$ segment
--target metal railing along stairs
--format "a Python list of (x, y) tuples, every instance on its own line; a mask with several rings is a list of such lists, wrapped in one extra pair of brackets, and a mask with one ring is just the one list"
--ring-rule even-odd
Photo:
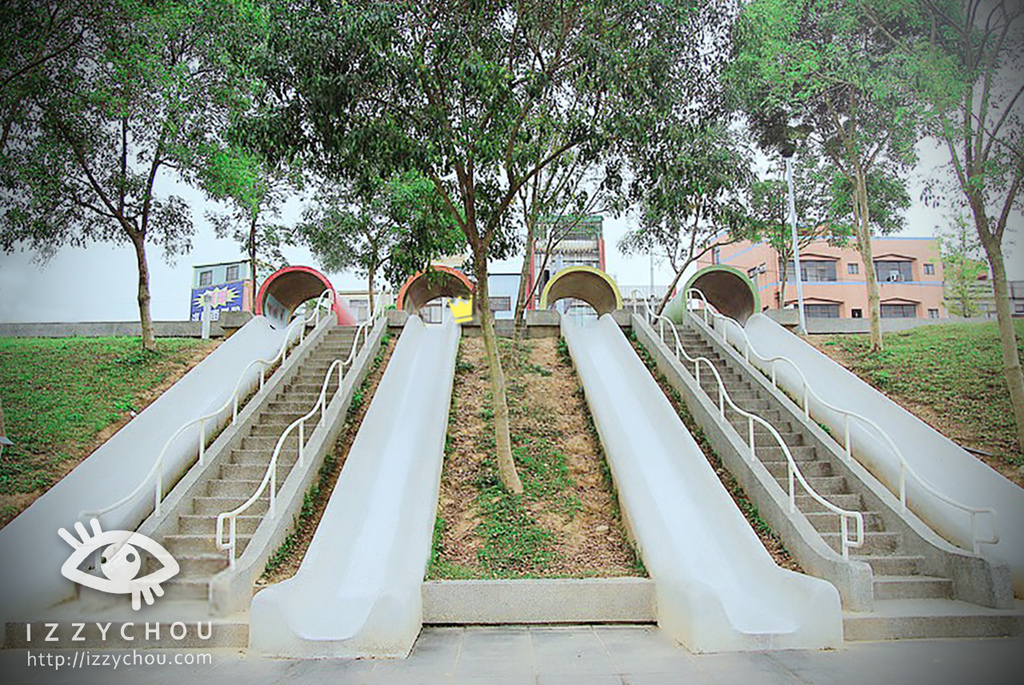
[(136, 488), (125, 497), (101, 509), (82, 511), (79, 515), (81, 519), (86, 520), (104, 515), (134, 500), (154, 478), (154, 513), (159, 516), (161, 512), (161, 504), (164, 498), (163, 461), (168, 449), (188, 430), (198, 424), (199, 428), (198, 451), (198, 466), (205, 465), (207, 426), (210, 422), (215, 422), (231, 407), (231, 425), (237, 421), (240, 401), (252, 388), (251, 383), (245, 384), (245, 380), (254, 366), (260, 366), (259, 391), (265, 386), (266, 370), (284, 359), (297, 330), (300, 346), (305, 340), (305, 328), (310, 323), (319, 328), (323, 306), (334, 292), (326, 289), (317, 300), (312, 313), (307, 317), (299, 317), (289, 325), (279, 350), (271, 359), (255, 359), (243, 369), (236, 382), (232, 393), (221, 406), (209, 413), (187, 422), (177, 429), (165, 442), (152, 467)]
[[(810, 401), (812, 397), (825, 408), (843, 416), (843, 439), (841, 443), (847, 461), (857, 458), (853, 453), (850, 431), (851, 421), (857, 421), (875, 433), (895, 456), (899, 464), (899, 481), (896, 490), (889, 486), (890, 491), (900, 499), (902, 513), (908, 510), (907, 477), (913, 478), (925, 491), (943, 502), (969, 514), (973, 553), (978, 555), (982, 544), (995, 544), (999, 542), (998, 520), (996, 512), (992, 507), (974, 507), (959, 502), (936, 490), (909, 465), (899, 448), (886, 431), (869, 418), (825, 401), (810, 385), (806, 377), (794, 361), (784, 356), (764, 357), (754, 349), (743, 327), (738, 321), (719, 312), (710, 304), (700, 290), (692, 288), (686, 292), (686, 313), (690, 314), (690, 303), (699, 303), (704, 324), (712, 331), (717, 331), (716, 326), (708, 321), (709, 315), (723, 326), (730, 326), (739, 332), (743, 342), (742, 349), (730, 341), (726, 332), (721, 330), (721, 338), (724, 343), (733, 345), (743, 354), (745, 361), (771, 379), (773, 387), (780, 389), (777, 378), (776, 364), (781, 362), (789, 365), (800, 379), (802, 396), (799, 400), (805, 419), (811, 420)], [(990, 514), (992, 535), (987, 539), (978, 536), (977, 517), (983, 514)], [(768, 372), (750, 360), (752, 356), (769, 367)]]
[[(651, 325), (657, 325), (659, 334), (664, 341), (666, 322), (675, 342), (675, 352), (677, 360), (693, 363), (695, 380), (700, 385), (702, 363), (707, 365), (716, 380), (718, 391), (718, 408), (720, 416), (725, 420), (726, 404), (741, 416), (747, 419), (749, 455), (749, 461), (759, 460), (756, 449), (755, 423), (764, 427), (782, 450), (787, 462), (788, 498), (790, 514), (797, 512), (796, 497), (798, 483), (811, 498), (840, 517), (841, 552), (844, 559), (849, 559), (849, 549), (862, 547), (864, 540), (864, 520), (861, 512), (845, 510), (826, 499), (811, 486), (800, 469), (789, 448), (773, 425), (761, 417), (739, 407), (729, 394), (719, 372), (713, 363), (705, 357), (691, 357), (683, 347), (674, 323), (666, 317), (653, 311), (649, 301), (637, 290), (630, 294), (634, 302), (639, 301), (636, 295), (643, 299), (648, 321)], [(851, 521), (855, 532), (854, 536), (849, 535)]]
[[(298, 429), (298, 465), (303, 467), (305, 454), (305, 422), (319, 412), (318, 427), (323, 420), (327, 405), (327, 389), (332, 376), (337, 368), (337, 388), (332, 399), (341, 391), (346, 368), (350, 368), (359, 351), (366, 346), (370, 332), (378, 320), (385, 316), (390, 294), (382, 291), (377, 297), (377, 304), (374, 308), (374, 314), (357, 328), (347, 359), (335, 359), (326, 371), (319, 395), (311, 410), (288, 425), (278, 439), (262, 480), (248, 500), (234, 509), (217, 515), (215, 540), (218, 548), (227, 552), (231, 569), (235, 566), (237, 541), (236, 528), (236, 519), (258, 501), (269, 487), (269, 504), (266, 516), (274, 517), (277, 491), (277, 463), (285, 441), (294, 430)], [(225, 522), (227, 522), (227, 540), (224, 539)], [(362, 348), (359, 344), (360, 335), (364, 336)]]

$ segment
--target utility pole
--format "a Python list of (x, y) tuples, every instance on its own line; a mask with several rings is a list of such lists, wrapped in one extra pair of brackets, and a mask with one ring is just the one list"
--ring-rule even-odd
[[(788, 189), (788, 202), (792, 233), (792, 245), (794, 257), (794, 267), (797, 290), (799, 320), (798, 333), (805, 336), (807, 332), (802, 285), (802, 274), (799, 249), (793, 178), (793, 158), (791, 154), (785, 158)], [(786, 303), (782, 302), (783, 308)]]

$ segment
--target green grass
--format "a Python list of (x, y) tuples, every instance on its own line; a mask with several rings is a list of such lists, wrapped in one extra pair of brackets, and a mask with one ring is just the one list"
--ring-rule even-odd
[(143, 396), (173, 372), (181, 369), (198, 349), (209, 346), (213, 343), (195, 339), (158, 339), (156, 352), (143, 351), (138, 338), (68, 338), (64, 339), (0, 338), (0, 385), (8, 435), (17, 445), (4, 449), (0, 463), (0, 494), (28, 493), (52, 485), (66, 463), (78, 460), (100, 431), (134, 411), (140, 410)]
[[(531, 413), (531, 429), (511, 432), (512, 451), (524, 489), (521, 495), (511, 494), (501, 486), (494, 450), (493, 412), (488, 395), (477, 415), (487, 424), (476, 446), (488, 455), (483, 461), (475, 482), (477, 490), (476, 503), (482, 518), (475, 531), (484, 543), (476, 555), (479, 566), (467, 567), (445, 560), (443, 539), (447, 523), (440, 515), (435, 524), (432, 552), (427, 577), (433, 579), (553, 577), (547, 570), (556, 557), (554, 532), (539, 523), (536, 512), (554, 512), (570, 520), (583, 508), (570, 475), (566, 456), (553, 444), (561, 435), (554, 427), (552, 418)], [(522, 344), (514, 350), (509, 340), (499, 342), (506, 372), (507, 396), (511, 417), (531, 412), (524, 402), (525, 388), (522, 378), (528, 373), (548, 377), (552, 372), (528, 361), (529, 348)], [(460, 358), (455, 366), (458, 374), (467, 374), (480, 371)], [(638, 561), (636, 566), (639, 575), (647, 575)], [(450, 421), (455, 417), (453, 393)]]
[[(881, 353), (870, 353), (867, 335), (828, 336), (820, 339), (825, 351), (836, 348), (842, 352), (838, 355), (854, 373), (896, 401), (929, 408), (944, 425), (936, 426), (955, 440), (993, 453), (1017, 465), (1024, 465), (1024, 458), (1016, 446), (1013, 412), (1004, 378), (1000, 344), (996, 322), (979, 324), (946, 324), (920, 327), (909, 331), (884, 336), (885, 348)], [(1015, 321), (1020, 356), (1024, 357), (1024, 321)]]

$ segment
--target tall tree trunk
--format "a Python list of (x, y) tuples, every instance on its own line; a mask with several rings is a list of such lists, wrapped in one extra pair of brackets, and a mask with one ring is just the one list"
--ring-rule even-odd
[(368, 269), (368, 291), (369, 313), (371, 319), (374, 315), (374, 306), (375, 284), (375, 268)]
[(525, 330), (525, 314), (528, 298), (532, 298), (534, 288), (527, 285), (533, 258), (533, 248), (535, 237), (535, 230), (536, 222), (528, 217), (527, 222), (527, 234), (525, 246), (525, 252), (522, 263), (514, 320), (514, 327), (513, 342), (517, 347)]
[(870, 351), (879, 351), (883, 349), (883, 339), (881, 327), (880, 300), (880, 288), (877, 278), (873, 260), (873, 251), (871, 239), (869, 211), (865, 176), (862, 171), (858, 168), (855, 180), (855, 229), (857, 233), (858, 250), (864, 263), (867, 295), (868, 299), (870, 338)]
[(1012, 317), (1004, 259), (999, 242), (987, 229), (983, 230), (979, 226), (979, 235), (992, 271), (992, 278), (1005, 377), (1014, 413), (1017, 432), (1018, 448), (1024, 451), (1024, 377), (1018, 351), (1018, 345)]
[[(670, 300), (672, 294), (685, 270), (692, 261), (687, 261), (681, 269), (677, 270), (671, 282), (668, 286), (665, 293), (660, 302), (656, 311), (656, 314), (660, 316)], [(686, 303), (686, 297), (684, 292), (683, 298), (684, 308)]]
[[(779, 309), (781, 310), (785, 309), (786, 298), (785, 297), (787, 283), (788, 269), (788, 260), (785, 260), (783, 255), (779, 252), (780, 270), (780, 279)], [(794, 259), (794, 266), (795, 264), (795, 257)]]
[(253, 285), (253, 297), (255, 298), (257, 279), (257, 240), (256, 235), (258, 216), (258, 212), (254, 212), (250, 226), (248, 251), (251, 271), (251, 277)]
[(508, 491), (518, 494), (524, 491), (511, 452), (509, 413), (506, 394), (506, 385), (493, 325), (493, 319), (489, 304), (489, 292), (487, 278), (487, 259), (483, 249), (474, 249), (474, 263), (477, 282), (475, 290), (476, 309), (479, 316), (490, 374), (494, 420), (496, 456), (500, 480)]
[(140, 315), (140, 320), (142, 339), (142, 345), (145, 350), (156, 351), (156, 346), (150, 310), (149, 271), (145, 251), (144, 237), (136, 234), (131, 236), (131, 240), (136, 253), (138, 272), (138, 292), (137, 296)]

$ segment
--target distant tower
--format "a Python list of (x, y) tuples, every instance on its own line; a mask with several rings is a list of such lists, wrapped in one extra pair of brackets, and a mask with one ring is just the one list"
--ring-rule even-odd
[[(552, 276), (563, 268), (580, 265), (606, 270), (605, 249), (603, 234), (603, 218), (599, 215), (589, 215), (580, 217), (571, 216), (549, 217), (542, 219), (538, 224), (537, 236), (530, 262), (531, 267), (530, 278), (538, 282), (533, 302), (528, 303), (528, 308), (535, 308), (540, 298), (543, 289)], [(550, 235), (556, 243), (552, 248), (547, 264), (541, 269)]]

